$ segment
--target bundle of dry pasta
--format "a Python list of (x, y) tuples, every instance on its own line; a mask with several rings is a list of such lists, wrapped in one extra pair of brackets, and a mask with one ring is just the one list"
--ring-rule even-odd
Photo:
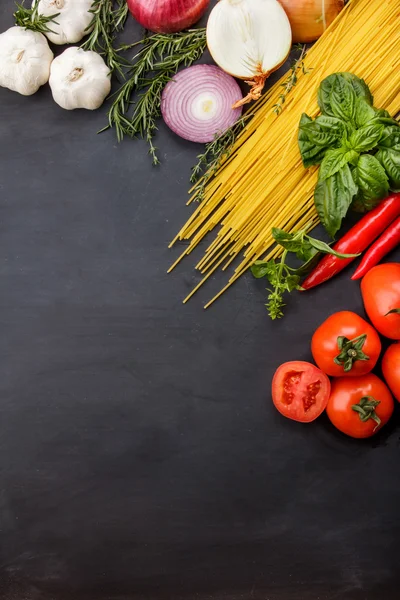
[(400, 0), (352, 0), (308, 53), (306, 59), (307, 73), (300, 73), (296, 87), (287, 98), (282, 112), (277, 116), (272, 108), (278, 102), (287, 74), (259, 101), (255, 114), (237, 141), (232, 153), (207, 186), (205, 197), (170, 246), (178, 240), (190, 240), (189, 244), (170, 270), (185, 256), (189, 254), (209, 232), (218, 227), (217, 235), (196, 267), (205, 277), (186, 299), (185, 303), (218, 268), (225, 270), (242, 252), (242, 260), (224, 288), (206, 306), (210, 305), (260, 257), (272, 258), (281, 252), (275, 247), (271, 232), (272, 227), (278, 227), (290, 232), (299, 228), (312, 229), (318, 221), (313, 201), (313, 193), (317, 178), (317, 168), (304, 169), (297, 144), (298, 124), (303, 111), (314, 117), (318, 114), (317, 91), (322, 80), (331, 73), (348, 71), (366, 80), (374, 96), (374, 105), (396, 115), (400, 108)]

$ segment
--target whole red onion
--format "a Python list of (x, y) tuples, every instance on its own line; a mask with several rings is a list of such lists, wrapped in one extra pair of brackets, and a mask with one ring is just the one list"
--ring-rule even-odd
[(204, 13), (208, 6), (210, 0), (127, 0), (128, 7), (134, 18), (145, 28), (157, 33), (172, 33), (180, 31), (191, 26), (199, 20)]

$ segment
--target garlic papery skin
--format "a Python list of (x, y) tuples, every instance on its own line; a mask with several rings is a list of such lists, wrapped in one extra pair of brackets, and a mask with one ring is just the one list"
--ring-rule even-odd
[(110, 70), (100, 55), (92, 51), (86, 51), (77, 47), (70, 47), (59, 56), (55, 58), (51, 66), (49, 82), (54, 101), (65, 110), (72, 110), (81, 108), (92, 110), (99, 108), (111, 91), (111, 77)]
[(209, 50), (215, 62), (225, 71), (235, 77), (246, 80), (252, 88), (249, 95), (239, 103), (243, 104), (259, 97), (267, 77), (284, 63), (290, 51), (292, 40), (290, 23), (284, 10), (277, 0), (220, 0), (211, 12), (207, 25), (207, 42)]
[(25, 29), (21, 27), (15, 26), (0, 34), (0, 86), (27, 96), (34, 94), (37, 90), (49, 80), (50, 68), (53, 58), (53, 54), (44, 35), (40, 33)]
[(52, 31), (45, 34), (50, 41), (55, 44), (60, 45), (72, 43), (77, 43), (92, 30), (91, 24), (93, 19), (93, 14), (89, 12), (94, 0), (39, 0), (38, 7), (38, 13), (46, 16), (59, 15), (55, 18), (55, 22), (51, 22), (49, 27)]

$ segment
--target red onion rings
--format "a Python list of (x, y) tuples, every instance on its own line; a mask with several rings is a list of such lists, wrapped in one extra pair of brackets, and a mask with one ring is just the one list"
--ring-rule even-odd
[(241, 116), (242, 108), (232, 109), (233, 104), (242, 98), (242, 93), (238, 84), (234, 78), (222, 71), (219, 67), (211, 65), (195, 65), (180, 71), (166, 86), (162, 94), (161, 109), (162, 115), (165, 122), (171, 130), (184, 139), (195, 142), (206, 143), (211, 141), (231, 127)]

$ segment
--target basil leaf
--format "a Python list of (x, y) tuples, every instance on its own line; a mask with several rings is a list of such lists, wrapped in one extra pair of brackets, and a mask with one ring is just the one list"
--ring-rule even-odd
[(268, 276), (271, 272), (275, 270), (276, 266), (274, 260), (268, 261), (256, 261), (254, 265), (251, 266), (251, 271), (254, 277), (260, 279)]
[(286, 286), (287, 291), (292, 292), (293, 290), (297, 290), (300, 289), (299, 282), (300, 284), (300, 277), (298, 274), (294, 273), (286, 276), (284, 282)]
[(376, 147), (382, 135), (384, 130), (384, 126), (379, 124), (373, 123), (375, 124), (369, 124), (362, 127), (353, 133), (350, 138), (349, 141), (351, 148), (360, 153), (369, 151)]
[(299, 126), (298, 143), (303, 163), (306, 168), (321, 163), (327, 150), (332, 147), (339, 146), (344, 133), (345, 127), (341, 120), (331, 117), (326, 117), (320, 116), (314, 121), (304, 113), (301, 118)]
[(390, 148), (399, 152), (400, 152), (400, 125), (392, 125), (390, 126), (386, 126), (383, 131), (382, 135), (379, 141), (379, 148)]
[(369, 122), (376, 117), (376, 110), (368, 103), (364, 97), (356, 97), (355, 123), (357, 128), (365, 126)]
[(399, 126), (398, 120), (397, 122), (396, 119), (392, 118), (389, 112), (383, 109), (374, 109), (375, 111), (375, 116), (374, 120), (379, 123), (382, 124), (390, 126)]
[(287, 251), (295, 253), (300, 260), (307, 261), (312, 255), (312, 248), (310, 242), (306, 238), (304, 230), (293, 234), (289, 233), (277, 228), (272, 228), (272, 235), (276, 242), (286, 249)]
[(331, 108), (334, 116), (343, 119), (352, 123), (355, 121), (356, 101), (356, 95), (352, 86), (342, 77), (338, 76), (336, 80), (336, 83), (333, 87), (331, 93)]
[(390, 189), (395, 192), (400, 192), (400, 152), (397, 151), (390, 148), (385, 148), (380, 150), (379, 150), (375, 157), (383, 167), (388, 177)]
[[(363, 98), (369, 105), (373, 106), (373, 98), (369, 89), (365, 82), (351, 73), (343, 72), (341, 73), (336, 73), (329, 76), (322, 81), (318, 93), (318, 103), (322, 113), (331, 116), (340, 116), (335, 111), (333, 105), (337, 100), (337, 95), (333, 100), (332, 96), (333, 90), (339, 81), (347, 83), (352, 89), (356, 98)], [(356, 113), (357, 107), (356, 102), (354, 102), (354, 108)], [(356, 116), (353, 112), (352, 117)]]
[(342, 169), (330, 177), (324, 180), (320, 179), (317, 184), (314, 194), (314, 200), (317, 212), (324, 227), (331, 237), (334, 237), (341, 225), (343, 219), (347, 213), (353, 199), (356, 194), (358, 189), (354, 181), (348, 163)]
[(354, 210), (361, 212), (369, 211), (376, 206), (380, 200), (384, 198), (388, 193), (389, 189), (388, 177), (384, 169), (378, 160), (374, 156), (368, 155), (364, 155), (360, 157), (357, 166), (353, 171), (353, 177), (358, 187), (358, 192), (353, 205)]
[(330, 254), (342, 259), (353, 258), (358, 256), (361, 254), (346, 254), (340, 253), (336, 251), (324, 242), (314, 238), (308, 237), (309, 241), (313, 248), (325, 254)]
[(358, 153), (352, 150), (348, 151), (345, 147), (333, 150), (328, 150), (326, 153), (321, 165), (319, 173), (319, 179), (324, 180), (338, 172), (343, 166), (350, 162), (356, 165), (359, 157)]

